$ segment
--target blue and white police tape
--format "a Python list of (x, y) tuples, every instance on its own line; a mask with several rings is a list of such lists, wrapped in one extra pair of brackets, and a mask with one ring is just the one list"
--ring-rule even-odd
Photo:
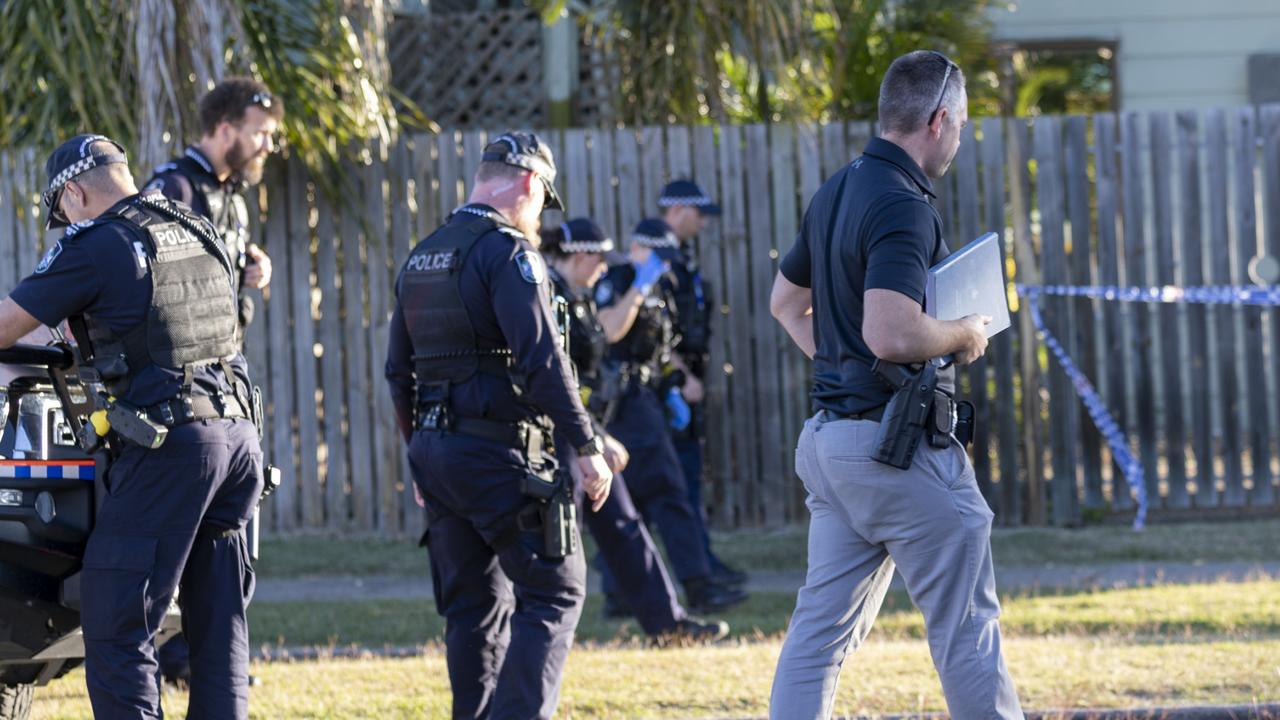
[(1017, 285), (1019, 294), (1029, 298), (1042, 295), (1078, 297), (1126, 302), (1159, 303), (1218, 304), (1276, 307), (1280, 305), (1280, 286), (1205, 286), (1181, 288), (1172, 286), (1149, 287), (1095, 286), (1071, 286), (1057, 285), (1033, 286)]
[[(1043, 294), (1065, 295), (1070, 293), (1060, 292), (1042, 292), (1049, 288), (1016, 285), (1018, 293), (1026, 298), (1028, 309), (1035, 327), (1069, 379), (1095, 425), (1107, 442), (1115, 461), (1124, 476), (1137, 504), (1137, 509), (1133, 524), (1135, 531), (1144, 528), (1148, 504), (1143, 467), (1130, 448), (1126, 436), (1106, 407), (1102, 399), (1090, 381), (1071, 359), (1055, 336), (1046, 328), (1038, 306), (1038, 298)], [(1064, 286), (1048, 286), (1057, 289), (1071, 289)]]

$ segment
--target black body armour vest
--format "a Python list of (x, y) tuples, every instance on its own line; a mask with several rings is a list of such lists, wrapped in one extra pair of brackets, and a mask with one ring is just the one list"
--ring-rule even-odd
[(176, 171), (191, 183), (193, 191), (192, 207), (198, 212), (206, 214), (225, 243), (230, 261), (237, 271), (243, 270), (247, 261), (248, 229), (249, 216), (246, 202), (241, 193), (245, 186), (240, 183), (222, 183), (197, 161), (187, 154), (158, 169)]
[[(192, 371), (197, 366), (219, 363), (223, 364), (238, 352), (237, 304), (230, 261), (208, 222), (159, 195), (137, 196), (110, 209), (96, 220), (96, 224), (112, 222), (122, 225), (144, 246), (150, 267), (152, 295), (146, 321), (118, 335), (84, 315), (73, 319), (72, 328), (82, 327), (89, 337), (77, 337), (77, 342), (92, 349), (89, 361), (112, 392), (121, 393), (135, 374), (150, 364), (184, 373), (183, 393), (190, 391)], [(234, 387), (235, 377), (226, 378)]]
[(468, 380), (478, 371), (510, 380), (508, 369), (511, 350), (504, 345), (483, 343), (478, 339), (463, 300), (460, 287), (461, 271), (469, 254), (481, 236), (499, 227), (498, 219), (489, 214), (479, 215), (456, 211), (450, 221), (415, 246), (402, 269), (397, 297), (413, 347), (418, 403), (448, 403), (448, 386)]
[(563, 277), (551, 268), (549, 272), (554, 284), (554, 292), (567, 306), (569, 318), (569, 345), (570, 357), (582, 382), (587, 383), (598, 376), (608, 351), (608, 344), (605, 332), (598, 319), (596, 305), (589, 293), (582, 294), (573, 292)]
[[(611, 348), (610, 357), (618, 361), (639, 365), (660, 365), (665, 363), (679, 339), (676, 333), (672, 315), (675, 305), (665, 281), (654, 284), (653, 292), (639, 309), (634, 323), (626, 335)], [(617, 276), (615, 288), (629, 288), (634, 283), (635, 272), (633, 267), (627, 264)]]

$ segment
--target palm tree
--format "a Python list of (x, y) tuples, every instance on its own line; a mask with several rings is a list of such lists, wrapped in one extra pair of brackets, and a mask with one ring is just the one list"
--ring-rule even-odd
[(631, 123), (860, 119), (874, 116), (880, 78), (895, 57), (910, 50), (930, 47), (952, 55), (969, 72), (971, 97), (985, 110), (995, 96), (985, 10), (988, 0), (529, 0), (549, 21), (567, 10), (579, 16), (593, 40), (599, 42), (618, 65), (617, 107), (623, 108), (620, 119)]
[(312, 169), (323, 190), (337, 192), (333, 170), (345, 149), (373, 138), (385, 141), (397, 125), (388, 96), (385, 54), (381, 42), (383, 0), (4, 0), (0, 8), (0, 147), (34, 146), (47, 150), (69, 135), (91, 129), (111, 135), (130, 147), (136, 167), (146, 168), (164, 160), (197, 132), (196, 98), (227, 74), (248, 74), (260, 78), (282, 98), (286, 108), (285, 139)]

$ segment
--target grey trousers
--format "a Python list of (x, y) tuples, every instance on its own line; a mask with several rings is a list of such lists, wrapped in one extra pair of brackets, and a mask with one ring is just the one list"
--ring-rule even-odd
[(1023, 717), (1016, 691), (1002, 657), (996, 592), (990, 545), (991, 512), (979, 492), (969, 458), (957, 442), (947, 449), (935, 449), (923, 439), (910, 470), (901, 471), (871, 459), (879, 423), (840, 419), (822, 412), (807, 421), (796, 449), (796, 471), (805, 484), (811, 517), (808, 541), (808, 567), (777, 667), (771, 695), (771, 718), (830, 718), (841, 664), (865, 639), (881, 606), (896, 566), (903, 576), (911, 598), (924, 614), (929, 645), (951, 716), (957, 720)]

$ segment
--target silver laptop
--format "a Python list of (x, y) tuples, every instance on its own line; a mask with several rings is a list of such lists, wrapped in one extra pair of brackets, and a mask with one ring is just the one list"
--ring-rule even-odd
[(997, 233), (987, 233), (966, 245), (929, 270), (926, 286), (926, 310), (930, 316), (940, 320), (955, 320), (971, 314), (989, 315), (993, 320), (985, 327), (988, 339), (1011, 326), (1004, 272), (1004, 260)]

